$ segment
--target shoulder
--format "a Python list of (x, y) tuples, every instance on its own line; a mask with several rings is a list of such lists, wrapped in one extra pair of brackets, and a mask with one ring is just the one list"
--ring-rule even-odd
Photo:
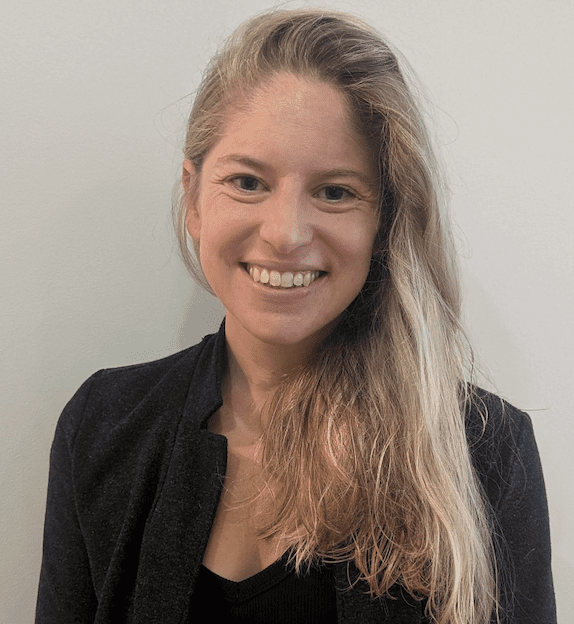
[(520, 437), (524, 432), (532, 430), (532, 423), (529, 415), (500, 397), (479, 387), (471, 386), (469, 391), (465, 410), (467, 435), (470, 446), (478, 451), (484, 446), (494, 444), (498, 446), (503, 446), (508, 443), (512, 444), (516, 437)]
[(511, 489), (515, 491), (525, 488), (527, 479), (534, 474), (541, 474), (540, 462), (531, 419), (528, 414), (496, 395), (477, 387), (473, 387), (468, 398), (466, 412), (466, 433), (473, 464), (491, 502), (495, 506), (501, 503)]
[[(83, 432), (93, 438), (98, 432), (105, 433), (117, 432), (129, 422), (139, 421), (142, 426), (147, 417), (152, 416), (156, 419), (163, 412), (170, 411), (174, 413), (182, 411), (198, 364), (207, 350), (212, 353), (217, 334), (206, 336), (200, 343), (163, 358), (147, 362), (126, 366), (99, 370), (85, 381), (66, 405), (58, 422), (57, 435), (64, 435), (70, 445), (74, 445), (77, 438), (81, 438)], [(206, 376), (210, 373), (210, 366), (204, 367)]]

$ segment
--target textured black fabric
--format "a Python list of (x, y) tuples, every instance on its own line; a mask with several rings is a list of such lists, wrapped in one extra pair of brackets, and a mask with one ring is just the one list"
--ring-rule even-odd
[[(206, 337), (200, 344), (164, 359), (135, 366), (99, 371), (83, 384), (66, 407), (58, 423), (52, 448), (45, 524), (44, 547), (35, 624), (124, 624), (180, 624), (203, 621), (203, 615), (189, 612), (191, 598), (219, 500), (227, 457), (226, 438), (207, 431), (206, 422), (221, 405), (221, 378), (227, 362), (223, 326), (218, 334)], [(556, 620), (551, 568), (547, 505), (540, 462), (529, 417), (491, 394), (477, 391), (490, 412), (486, 431), (475, 408), (467, 414), (467, 430), (473, 461), (492, 508), (492, 523), (500, 554), (501, 584), (509, 621), (515, 624), (554, 624)], [(423, 605), (396, 588), (392, 588), (397, 600), (369, 598), (365, 581), (358, 581), (350, 591), (344, 591), (359, 574), (353, 564), (332, 566), (337, 590), (337, 622), (348, 624), (412, 624), (426, 621), (422, 617)]]
[(257, 574), (239, 582), (235, 582), (222, 578), (201, 565), (192, 596), (190, 606), (191, 622), (195, 613), (208, 613), (210, 621), (232, 624), (323, 624), (337, 624), (336, 594), (332, 572), (328, 566), (314, 567), (304, 574), (297, 575), (292, 566), (288, 566), (288, 552), (283, 557)]

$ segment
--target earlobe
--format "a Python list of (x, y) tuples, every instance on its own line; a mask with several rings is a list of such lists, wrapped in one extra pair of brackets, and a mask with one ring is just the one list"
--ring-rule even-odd
[(186, 227), (190, 235), (194, 240), (198, 241), (201, 227), (201, 221), (198, 206), (198, 183), (195, 165), (190, 160), (186, 159), (183, 164), (182, 177), (182, 183), (184, 191), (184, 199), (186, 207)]

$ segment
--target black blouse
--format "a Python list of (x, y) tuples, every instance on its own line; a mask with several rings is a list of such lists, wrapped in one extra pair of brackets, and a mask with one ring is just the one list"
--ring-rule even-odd
[(336, 624), (337, 614), (334, 578), (327, 566), (312, 566), (308, 573), (297, 574), (292, 566), (288, 565), (289, 552), (260, 572), (240, 582), (235, 582), (219, 576), (202, 565), (196, 583), (191, 600), (190, 614), (208, 613), (211, 621), (233, 624), (307, 624), (311, 621), (315, 624)]

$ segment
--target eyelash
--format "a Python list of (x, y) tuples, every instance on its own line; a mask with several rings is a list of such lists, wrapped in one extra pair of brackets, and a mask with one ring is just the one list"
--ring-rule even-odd
[[(244, 189), (235, 184), (235, 181), (248, 179), (255, 180), (257, 183), (262, 184), (255, 176), (245, 175), (237, 175), (239, 176), (234, 176), (228, 179), (228, 181), (233, 183), (234, 185), (238, 187), (240, 191), (247, 193), (253, 192), (253, 189)], [(331, 184), (325, 186), (320, 189), (323, 190), (330, 188), (333, 189), (339, 189), (343, 191), (347, 194), (347, 199), (353, 199), (358, 198), (356, 194), (345, 187), (340, 185)], [(339, 202), (342, 200), (326, 200), (332, 203)]]

